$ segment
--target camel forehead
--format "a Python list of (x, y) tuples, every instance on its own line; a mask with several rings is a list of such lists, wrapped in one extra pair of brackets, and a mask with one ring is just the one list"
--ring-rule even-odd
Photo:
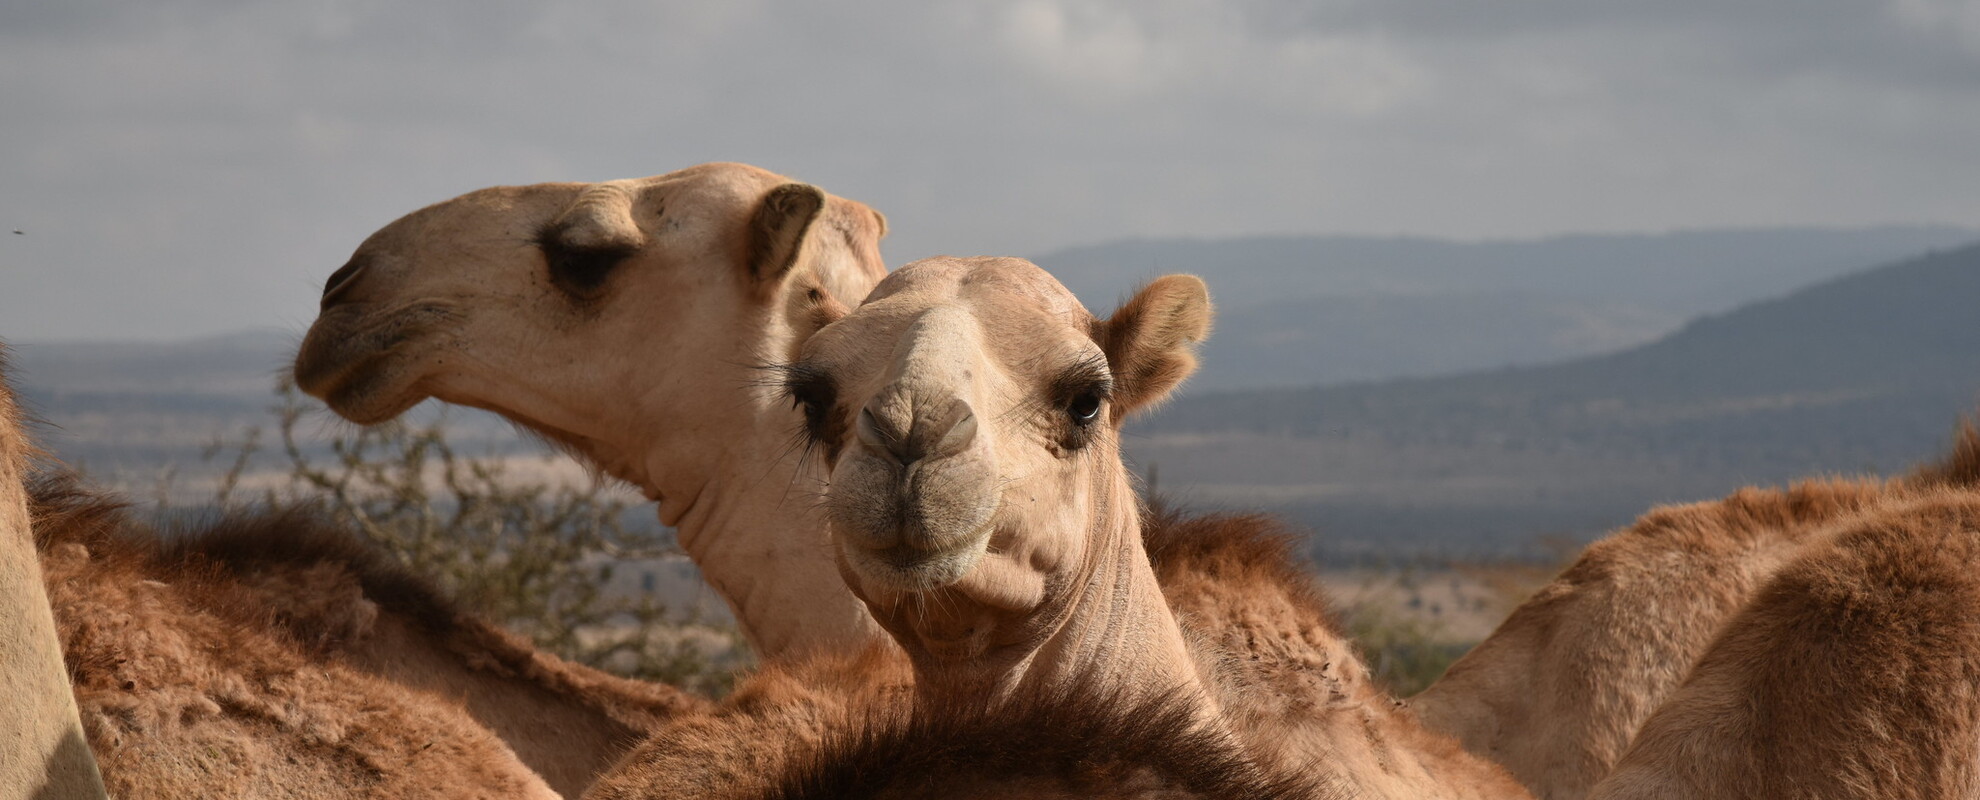
[[(477, 243), (512, 245), (533, 243), (555, 219), (585, 192), (596, 187), (613, 187), (626, 192), (637, 209), (662, 209), (676, 225), (708, 217), (739, 224), (747, 218), (764, 192), (790, 180), (766, 170), (745, 164), (713, 162), (660, 175), (595, 183), (557, 182), (484, 188), (424, 207), (390, 223), (366, 239), (357, 250), (358, 255), (406, 252), (431, 248), (455, 249)], [(655, 221), (652, 214), (640, 215), (642, 222)]]
[(971, 258), (937, 257), (908, 264), (885, 278), (868, 298), (868, 304), (894, 309), (931, 308), (938, 305), (957, 306), (987, 326), (1017, 325), (1025, 328), (1059, 326), (1083, 335), (1093, 318), (1074, 295), (1047, 272), (1024, 259), (989, 257)]
[[(938, 257), (912, 263), (889, 275), (852, 314), (825, 329), (805, 350), (813, 354), (850, 356), (855, 360), (900, 349), (900, 340), (912, 336), (923, 348), (936, 338), (982, 350), (975, 353), (957, 352), (955, 356), (984, 355), (1018, 370), (1038, 364), (1058, 362), (1049, 355), (1062, 354), (1077, 358), (1098, 347), (1091, 338), (1092, 318), (1074, 296), (1042, 269), (1022, 259)], [(893, 347), (874, 347), (882, 341), (894, 342)]]

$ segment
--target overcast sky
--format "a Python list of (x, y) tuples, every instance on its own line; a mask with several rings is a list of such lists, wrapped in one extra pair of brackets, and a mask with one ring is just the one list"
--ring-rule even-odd
[(729, 0), (698, 2), (130, 2), (0, 0), (0, 338), (184, 338), (253, 326), (304, 327), (322, 281), (371, 230), (416, 207), (489, 184), (640, 177), (715, 159), (752, 162), (872, 204), (890, 216), (889, 263), (935, 254), (1038, 254), (1061, 246), (1134, 236), (1392, 232), (1495, 239), (1569, 232), (1795, 224), (1980, 223), (1980, 0), (1333, 0), (770, 3)]

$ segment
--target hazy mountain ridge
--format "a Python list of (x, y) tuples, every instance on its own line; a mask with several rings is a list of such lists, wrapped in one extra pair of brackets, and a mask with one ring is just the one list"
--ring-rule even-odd
[[(1537, 533), (1592, 537), (1660, 502), (1714, 498), (1741, 484), (1835, 471), (1898, 470), (1939, 450), (1958, 415), (1980, 404), (1980, 245), (1915, 258), (1819, 283), (1739, 290), (1773, 298), (1681, 323), (1635, 300), (1535, 295), (1531, 275), (1497, 290), (1450, 282), (1445, 289), (1333, 294), (1316, 299), (1269, 293), (1248, 308), (1213, 270), (1203, 269), (1222, 305), (1203, 371), (1174, 405), (1127, 430), (1127, 452), (1143, 469), (1158, 468), (1161, 488), (1195, 504), (1276, 510), (1320, 532), (1316, 548), (1325, 555), (1464, 550), (1498, 554), (1530, 547)], [(274, 425), (272, 383), (290, 357), (296, 333), (257, 331), (178, 343), (22, 343), (13, 348), (14, 379), (31, 407), (57, 427), (42, 437), (55, 453), (104, 477), (142, 483), (173, 468), (200, 468), (208, 444)], [(1217, 343), (1244, 351), (1281, 373), (1396, 374), (1398, 340), (1428, 377), (1235, 392), (1219, 371)], [(544, 451), (487, 413), (452, 412), (464, 453)], [(1671, 332), (1651, 343), (1543, 367), (1496, 367), (1596, 342), (1613, 350), (1657, 327)], [(1771, 258), (1750, 274), (1805, 276), (1830, 270)], [(319, 411), (304, 425), (313, 436), (348, 426)], [(1641, 255), (1589, 259), (1613, 275)], [(1423, 252), (1457, 253), (1475, 245), (1411, 242)], [(1815, 232), (1816, 240), (1848, 244), (1849, 233)], [(1681, 298), (1694, 290), (1666, 285), (1658, 297)], [(1115, 292), (1133, 278), (1101, 276)], [(1645, 272), (1623, 289), (1657, 283)], [(1577, 249), (1612, 237), (1577, 237)], [(1370, 267), (1370, 280), (1394, 276)], [(1868, 249), (1900, 244), (1878, 239)]]
[(1974, 230), (1949, 227), (1889, 227), (1852, 230), (1798, 228), (1568, 236), (1533, 240), (1468, 242), (1402, 237), (1262, 237), (1125, 241), (1063, 250), (1036, 257), (1097, 312), (1110, 308), (1135, 283), (1169, 272), (1193, 272), (1208, 280), (1219, 309), (1217, 333), (1206, 346), (1197, 388), (1227, 389), (1343, 383), (1542, 363), (1611, 351), (1653, 340), (1702, 315), (1714, 314), (1847, 273), (1980, 238)]
[[(1543, 529), (1588, 537), (1660, 501), (1704, 499), (1748, 482), (1773, 483), (1811, 474), (1866, 471), (1897, 472), (1939, 452), (1958, 418), (1980, 407), (1980, 244), (1847, 276), (1721, 315), (1705, 317), (1656, 342), (1607, 356), (1458, 376), (1300, 389), (1204, 393), (1184, 398), (1133, 432), (1129, 452), (1161, 467), (1164, 484), (1209, 502), (1272, 504), (1341, 540), (1469, 538), (1483, 549), (1498, 549)], [(1279, 485), (1278, 502), (1259, 487)]]

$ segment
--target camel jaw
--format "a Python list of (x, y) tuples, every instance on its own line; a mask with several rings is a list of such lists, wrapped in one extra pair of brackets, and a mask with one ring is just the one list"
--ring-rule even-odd
[(324, 401), (338, 415), (358, 424), (374, 424), (390, 420), (427, 398), (418, 385), (425, 376), (418, 362), (435, 349), (429, 346), (434, 331), (459, 322), (461, 315), (444, 304), (428, 302), (403, 306), (380, 314), (358, 304), (337, 307), (321, 315), (307, 333), (294, 362), (294, 378), (299, 389)]

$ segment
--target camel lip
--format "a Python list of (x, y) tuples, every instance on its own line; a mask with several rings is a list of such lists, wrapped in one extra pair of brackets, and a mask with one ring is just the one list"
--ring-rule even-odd
[(901, 544), (884, 547), (848, 546), (851, 565), (861, 574), (894, 590), (916, 592), (935, 590), (955, 585), (963, 580), (987, 551), (994, 523), (987, 523), (956, 544), (948, 547), (930, 548)]
[(422, 400), (413, 390), (419, 376), (400, 368), (408, 346), (429, 337), (441, 324), (459, 319), (459, 313), (439, 303), (419, 303), (378, 313), (357, 304), (341, 305), (321, 315), (305, 336), (294, 361), (293, 373), (297, 388), (325, 402), (337, 414), (360, 424), (372, 424), (392, 419)]

